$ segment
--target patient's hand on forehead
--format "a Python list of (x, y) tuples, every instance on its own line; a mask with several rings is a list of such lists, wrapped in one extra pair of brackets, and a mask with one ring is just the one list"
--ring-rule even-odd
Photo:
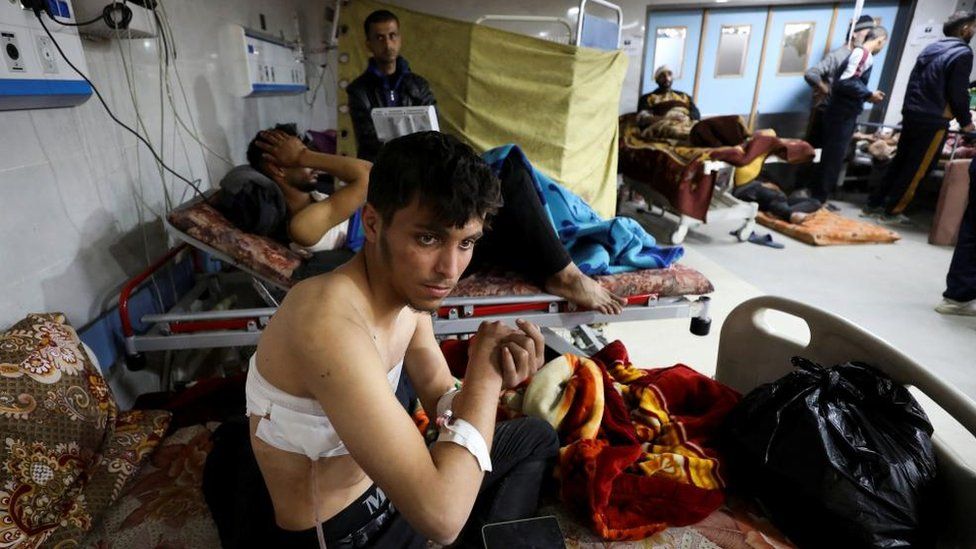
[(264, 151), (263, 159), (282, 167), (301, 167), (302, 154), (308, 149), (298, 137), (287, 134), (279, 130), (260, 132), (256, 145)]

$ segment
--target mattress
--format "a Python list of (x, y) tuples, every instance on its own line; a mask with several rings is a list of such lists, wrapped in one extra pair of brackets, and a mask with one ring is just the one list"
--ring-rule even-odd
[[(283, 244), (267, 237), (246, 233), (235, 227), (217, 210), (205, 202), (198, 202), (173, 210), (167, 217), (171, 226), (229, 257), (233, 262), (283, 287), (290, 287), (293, 283), (292, 274), (303, 258)], [(704, 275), (687, 266), (676, 264), (668, 268), (643, 270), (619, 274), (594, 277), (602, 286), (619, 295), (627, 296), (652, 294), (661, 297), (707, 294), (713, 292), (713, 286)], [(542, 289), (513, 274), (496, 272), (476, 274), (466, 277), (459, 282), (451, 297), (486, 297), (535, 295), (545, 293)]]
[(802, 224), (793, 224), (779, 219), (763, 212), (759, 212), (756, 219), (760, 224), (805, 243), (818, 246), (875, 243), (873, 244), (892, 243), (900, 239), (900, 235), (892, 230), (864, 221), (847, 218), (836, 213), (822, 209), (810, 215)]

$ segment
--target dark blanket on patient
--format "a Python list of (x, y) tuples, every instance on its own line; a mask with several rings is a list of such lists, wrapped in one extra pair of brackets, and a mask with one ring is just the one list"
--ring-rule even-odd
[[(668, 200), (670, 206), (682, 214), (705, 221), (714, 188), (714, 175), (704, 173), (704, 162), (709, 160), (722, 161), (738, 168), (757, 167), (756, 163), (761, 163), (766, 156), (775, 155), (791, 163), (809, 162), (814, 156), (814, 150), (810, 144), (802, 140), (781, 138), (769, 133), (757, 132), (740, 145), (715, 147), (682, 146), (659, 142), (650, 142), (642, 139), (633, 114), (620, 116), (618, 171), (629, 178), (645, 184)], [(730, 128), (724, 128), (722, 135)]]
[(697, 123), (691, 130), (689, 136), (689, 144), (695, 147), (717, 147), (742, 145), (750, 136), (748, 130), (745, 126), (741, 117), (737, 115), (709, 117)]

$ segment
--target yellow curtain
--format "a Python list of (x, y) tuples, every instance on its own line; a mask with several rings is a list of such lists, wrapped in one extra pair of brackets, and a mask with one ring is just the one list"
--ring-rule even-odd
[[(427, 79), (438, 102), (437, 106), (441, 130), (459, 137), (481, 152), (510, 142), (519, 145), (538, 169), (561, 183), (587, 201), (599, 213), (607, 218), (614, 214), (616, 195), (618, 105), (628, 60), (622, 51), (609, 52), (554, 43), (484, 26), (429, 15), (368, 0), (352, 0), (340, 13), (339, 83), (342, 89), (364, 71), (369, 57), (362, 24), (368, 14), (377, 9), (388, 9), (399, 17), (403, 43), (401, 52), (413, 71)], [(344, 90), (339, 90), (339, 152), (355, 156), (355, 141)]]

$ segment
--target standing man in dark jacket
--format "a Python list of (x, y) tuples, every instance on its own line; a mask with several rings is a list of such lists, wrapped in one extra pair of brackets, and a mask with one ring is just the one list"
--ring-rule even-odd
[(823, 203), (836, 184), (860, 114), (865, 102), (878, 103), (884, 99), (885, 95), (882, 91), (872, 91), (867, 87), (872, 69), (874, 55), (880, 52), (887, 40), (887, 31), (882, 27), (874, 27), (868, 32), (862, 45), (855, 48), (840, 67), (834, 80), (823, 117), (823, 136), (820, 177), (815, 181), (810, 190), (812, 197)]
[(359, 158), (371, 161), (375, 159), (381, 145), (377, 137), (370, 113), (375, 108), (436, 105), (436, 101), (426, 80), (410, 71), (408, 62), (399, 55), (401, 40), (398, 18), (392, 12), (385, 10), (376, 10), (363, 21), (367, 47), (372, 55), (366, 70), (346, 88)]
[(903, 212), (912, 199), (919, 183), (925, 178), (937, 159), (946, 135), (949, 120), (956, 118), (962, 132), (971, 132), (975, 130), (969, 110), (969, 77), (973, 63), (973, 53), (968, 44), (976, 33), (976, 14), (969, 12), (956, 12), (943, 24), (945, 38), (926, 47), (918, 57), (909, 80), (902, 111), (902, 130), (896, 154), (881, 182), (879, 189), (872, 193), (863, 212), (865, 216), (880, 216), (886, 222), (911, 223)]
[(822, 147), (822, 117), (838, 69), (845, 61), (854, 49), (862, 44), (866, 35), (875, 25), (874, 19), (870, 15), (862, 14), (854, 24), (853, 33), (847, 32), (851, 36), (850, 41), (832, 51), (824, 56), (822, 60), (804, 73), (804, 79), (811, 88), (813, 93), (813, 107), (805, 139), (815, 147)]

